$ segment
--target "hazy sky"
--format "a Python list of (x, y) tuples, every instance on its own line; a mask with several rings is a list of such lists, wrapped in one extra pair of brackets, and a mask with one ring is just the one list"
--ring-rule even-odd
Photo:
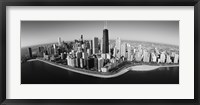
[[(70, 41), (75, 39), (79, 39), (82, 34), (84, 39), (92, 39), (95, 37), (102, 38), (104, 25), (104, 21), (21, 21), (21, 45), (22, 47), (27, 46), (40, 44), (53, 42), (57, 42), (59, 36), (62, 40), (66, 41)], [(115, 38), (119, 37), (122, 39), (131, 40), (146, 41), (160, 43), (164, 43), (168, 44), (179, 45), (179, 21), (107, 21), (109, 33), (109, 39), (117, 39)]]

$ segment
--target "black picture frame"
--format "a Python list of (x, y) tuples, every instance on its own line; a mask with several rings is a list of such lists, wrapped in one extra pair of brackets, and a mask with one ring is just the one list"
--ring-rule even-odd
[[(194, 104), (196, 105), (200, 103), (200, 99), (199, 95), (200, 93), (199, 88), (200, 82), (199, 78), (200, 74), (199, 69), (199, 49), (200, 42), (199, 44), (200, 39), (199, 35), (200, 35), (199, 31), (200, 23), (200, 0), (1, 0), (0, 3), (0, 33), (1, 31), (0, 38), (0, 103), (3, 105), (37, 105), (62, 105), (71, 104), (75, 105), (80, 104), (80, 105), (85, 104), (123, 104), (139, 105), (137, 104), (144, 105), (152, 105), (156, 104), (171, 105), (190, 105)], [(62, 99), (52, 99), (54, 100), (46, 99), (6, 99), (6, 44), (6, 7), (9, 6), (194, 6), (194, 61), (194, 82), (195, 80), (194, 87), (194, 99), (116, 99)]]

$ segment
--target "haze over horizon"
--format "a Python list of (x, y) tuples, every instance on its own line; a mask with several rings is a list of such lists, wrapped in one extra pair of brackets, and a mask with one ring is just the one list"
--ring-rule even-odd
[[(82, 34), (84, 39), (92, 39), (97, 36), (100, 40), (102, 38), (104, 26), (104, 21), (21, 21), (21, 47), (31, 46), (36, 45), (48, 43), (52, 43), (57, 42), (59, 36), (62, 40), (67, 41), (72, 41), (76, 39), (80, 39), (80, 37)], [(110, 40), (115, 39), (119, 37), (123, 40), (127, 40), (142, 41), (149, 42), (166, 44), (175, 45), (179, 46), (179, 21), (107, 21), (108, 22), (109, 38)]]

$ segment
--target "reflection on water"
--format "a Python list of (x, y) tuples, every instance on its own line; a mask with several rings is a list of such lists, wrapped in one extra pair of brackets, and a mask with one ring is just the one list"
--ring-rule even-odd
[(126, 73), (117, 77), (111, 78), (99, 78), (76, 73), (66, 70), (57, 67), (38, 61), (34, 61), (30, 62), (22, 63), (21, 68), (21, 83), (24, 84), (179, 84), (179, 67), (161, 68), (155, 70), (149, 71), (129, 71)]

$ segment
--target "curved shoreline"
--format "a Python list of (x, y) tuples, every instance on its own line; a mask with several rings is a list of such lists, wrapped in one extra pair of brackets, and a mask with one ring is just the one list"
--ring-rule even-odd
[(149, 71), (154, 70), (159, 68), (168, 67), (177, 67), (180, 65), (171, 65), (159, 66), (145, 65), (139, 65), (130, 67), (132, 69), (130, 70), (137, 71)]
[(102, 73), (94, 73), (94, 71), (90, 73), (88, 72), (82, 71), (87, 69), (76, 68), (63, 65), (56, 64), (52, 62), (39, 59), (32, 59), (27, 61), (40, 61), (51, 65), (54, 66), (67, 70), (78, 73), (90, 76), (102, 78), (111, 78), (119, 76), (129, 71), (129, 70), (136, 71), (149, 71), (157, 69), (163, 67), (176, 67), (180, 65), (173, 65), (159, 66), (143, 65), (139, 65), (128, 67), (119, 71), (119, 72), (114, 73), (110, 74), (104, 73), (100, 72)]

